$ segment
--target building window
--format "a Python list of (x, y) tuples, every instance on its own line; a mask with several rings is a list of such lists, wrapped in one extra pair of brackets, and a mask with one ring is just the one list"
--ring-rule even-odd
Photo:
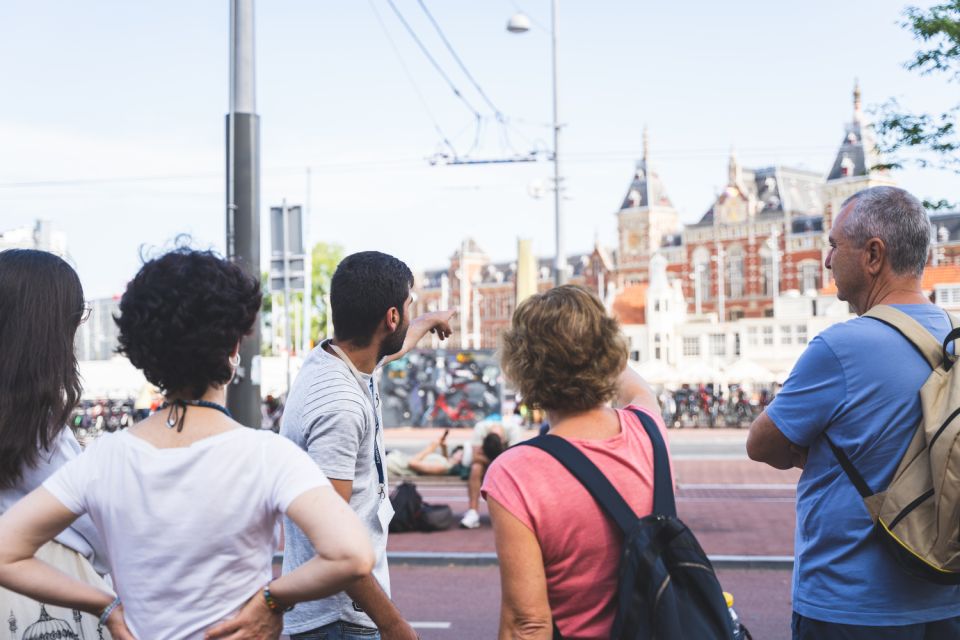
[(728, 294), (730, 298), (742, 298), (744, 294), (744, 258), (742, 249), (736, 246), (730, 248), (727, 261), (728, 281), (729, 285)]
[(758, 339), (758, 328), (753, 326), (747, 328), (747, 342), (749, 346), (756, 346), (759, 344)]
[(709, 334), (710, 355), (717, 356), (726, 356), (726, 334)]
[(639, 361), (640, 359), (640, 352), (636, 350), (634, 350), (630, 352), (630, 359), (634, 361)]
[(762, 296), (771, 297), (773, 294), (773, 272), (772, 257), (768, 251), (765, 250), (761, 252), (761, 271), (760, 275)]
[(792, 344), (792, 327), (789, 325), (781, 325), (780, 330), (781, 344), (786, 345)]
[(816, 292), (819, 288), (820, 270), (818, 262), (812, 261), (804, 261), (799, 266), (799, 276), (801, 292), (806, 293), (811, 291)]
[(807, 326), (804, 324), (800, 324), (795, 326), (796, 334), (796, 343), (802, 345), (807, 344), (808, 340), (807, 335)]
[(763, 345), (774, 345), (774, 331), (772, 326), (762, 326), (763, 341)]
[(942, 305), (956, 305), (960, 304), (960, 286), (956, 285), (937, 285), (935, 288), (935, 295), (936, 303)]
[(689, 357), (695, 357), (700, 356), (700, 341), (699, 336), (683, 336), (683, 355)]
[(699, 287), (698, 291), (695, 288), (695, 295), (698, 293), (701, 301), (707, 301), (711, 299), (711, 280), (710, 253), (705, 247), (700, 247), (694, 252), (693, 259), (694, 281), (695, 287)]
[(661, 334), (655, 334), (654, 343), (654, 360), (661, 360)]

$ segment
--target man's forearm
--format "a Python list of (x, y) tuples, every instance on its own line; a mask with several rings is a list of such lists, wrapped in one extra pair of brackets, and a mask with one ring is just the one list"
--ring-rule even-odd
[(372, 575), (369, 575), (355, 583), (352, 587), (346, 590), (347, 595), (369, 616), (381, 631), (404, 621), (399, 611)]

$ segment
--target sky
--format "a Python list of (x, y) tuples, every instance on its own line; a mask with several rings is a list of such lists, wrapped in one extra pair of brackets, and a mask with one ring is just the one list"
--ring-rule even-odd
[[(372, 248), (394, 254), (416, 269), (444, 267), (464, 236), (472, 236), (495, 261), (515, 258), (517, 237), (533, 238), (536, 253), (553, 254), (552, 164), (433, 166), (426, 160), (450, 143), (460, 157), (495, 159), (551, 147), (550, 0), (392, 0), (397, 9), (463, 97), (459, 99), (411, 38), (386, 0), (276, 0), (256, 3), (257, 109), (261, 119), (261, 219), (282, 200), (309, 206), (309, 242), (336, 242), (350, 252)], [(558, 84), (566, 248), (571, 252), (616, 245), (616, 215), (641, 152), (643, 127), (649, 127), (651, 159), (684, 223), (700, 219), (725, 181), (731, 147), (745, 167), (786, 165), (827, 172), (852, 114), (852, 87), (858, 77), (867, 110), (893, 97), (912, 110), (936, 111), (956, 102), (956, 86), (939, 77), (921, 77), (902, 68), (918, 45), (900, 25), (905, 3), (887, 0), (764, 2), (560, 0), (558, 16)], [(93, 2), (9, 0), (0, 5), (0, 232), (45, 219), (67, 234), (69, 251), (90, 299), (120, 293), (146, 253), (170, 246), (177, 234), (190, 234), (196, 247), (224, 250), (225, 116), (228, 105), (228, 1), (143, 3), (109, 0)], [(922, 197), (956, 199), (960, 177), (943, 171), (910, 169), (896, 173), (898, 183)], [(422, 7), (426, 7), (493, 107), (480, 95), (445, 47)], [(523, 35), (509, 34), (504, 25), (519, 8), (532, 17), (536, 27)], [(261, 254), (267, 259), (266, 223)]]

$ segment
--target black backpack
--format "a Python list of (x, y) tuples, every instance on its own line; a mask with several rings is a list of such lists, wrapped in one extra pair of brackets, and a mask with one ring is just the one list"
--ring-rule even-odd
[[(559, 461), (588, 491), (624, 534), (624, 545), (620, 562), (616, 615), (611, 635), (611, 640), (734, 640), (733, 625), (720, 585), (709, 560), (693, 534), (677, 517), (666, 446), (654, 421), (648, 415), (635, 411), (651, 441), (654, 454), (654, 501), (652, 514), (639, 518), (598, 468), (572, 444), (560, 437), (548, 434), (531, 439), (524, 444), (542, 449)], [(554, 638), (562, 638), (555, 626)]]
[(414, 483), (404, 480), (389, 496), (395, 512), (394, 516), (389, 525), (389, 533), (398, 533), (414, 531), (429, 532), (449, 529), (456, 520), (449, 505), (432, 505), (424, 502)]

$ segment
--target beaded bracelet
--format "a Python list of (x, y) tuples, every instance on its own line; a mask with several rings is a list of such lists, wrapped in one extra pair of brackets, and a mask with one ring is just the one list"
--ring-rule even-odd
[(102, 612), (99, 617), (99, 624), (106, 627), (107, 621), (112, 613), (121, 603), (119, 596), (116, 596), (112, 602), (108, 605), (105, 608)]
[(283, 608), (270, 591), (270, 582), (263, 589), (263, 595), (267, 606), (273, 613), (283, 613), (292, 610), (293, 606)]

